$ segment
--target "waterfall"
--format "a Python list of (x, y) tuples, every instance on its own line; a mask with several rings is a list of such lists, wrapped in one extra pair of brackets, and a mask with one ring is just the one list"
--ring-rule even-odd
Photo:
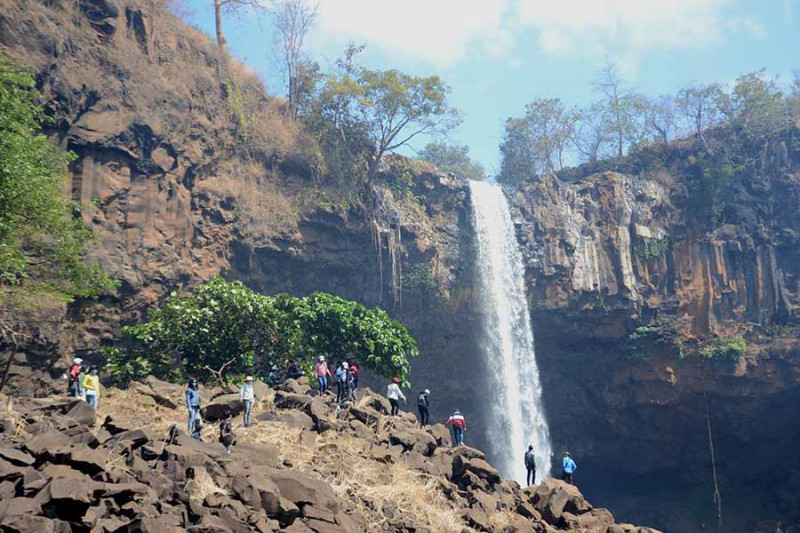
[(511, 217), (508, 203), (500, 187), (490, 183), (471, 181), (470, 186), (472, 211), (477, 243), (482, 309), (484, 320), (483, 348), (488, 369), (489, 387), (489, 441), (494, 456), (503, 475), (524, 484), (525, 480), (524, 454), (529, 444), (534, 446), (536, 457), (536, 472), (537, 482), (549, 475), (552, 453), (548, 428), (543, 409), (542, 391), (534, 349), (533, 337), (524, 279), (525, 270)]

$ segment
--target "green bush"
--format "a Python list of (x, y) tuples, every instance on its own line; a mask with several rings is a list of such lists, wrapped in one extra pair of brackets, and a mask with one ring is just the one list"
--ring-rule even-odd
[(645, 261), (649, 261), (662, 256), (671, 248), (671, 242), (670, 237), (666, 236), (659, 239), (650, 239), (642, 237), (637, 237), (633, 245), (635, 255)]
[(367, 368), (387, 377), (398, 376), (406, 385), (410, 369), (409, 359), (418, 355), (416, 342), (403, 325), (392, 319), (380, 308), (369, 309), (358, 303), (323, 293), (300, 298), (288, 295), (269, 296), (256, 293), (239, 282), (227, 282), (218, 277), (196, 288), (192, 296), (180, 297), (173, 293), (165, 306), (152, 311), (149, 322), (124, 328), (123, 345), (105, 350), (111, 377), (118, 382), (143, 379), (148, 373), (164, 379), (176, 380), (191, 376), (205, 381), (214, 377), (208, 369), (218, 370), (227, 364), (227, 374), (237, 376), (248, 372), (265, 378), (274, 363), (283, 369), (289, 359), (297, 359), (302, 368), (309, 368), (316, 356), (324, 354), (332, 358), (355, 358)]
[(404, 290), (425, 294), (430, 294), (436, 290), (436, 283), (432, 275), (432, 269), (430, 263), (418, 263), (410, 266), (403, 274), (403, 286)]
[(645, 348), (648, 344), (666, 345), (672, 348), (678, 358), (683, 358), (684, 354), (684, 348), (683, 341), (680, 334), (675, 325), (675, 318), (670, 316), (665, 318), (660, 318), (647, 325), (637, 327), (628, 337), (626, 343), (628, 350), (628, 358), (639, 361), (648, 359)]
[(746, 353), (747, 349), (747, 342), (740, 336), (716, 339), (699, 350), (700, 357), (714, 361), (725, 361), (737, 364)]

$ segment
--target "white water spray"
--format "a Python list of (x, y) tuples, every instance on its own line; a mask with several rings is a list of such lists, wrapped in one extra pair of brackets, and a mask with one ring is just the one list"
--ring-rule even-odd
[(499, 186), (483, 182), (471, 181), (470, 186), (473, 219), (477, 238), (482, 307), (485, 328), (483, 345), (490, 379), (490, 399), (489, 440), (494, 456), (498, 459), (502, 474), (523, 484), (526, 476), (524, 457), (528, 444), (533, 444), (536, 456), (536, 477), (538, 482), (549, 475), (552, 451), (547, 423), (544, 415), (541, 384), (535, 356), (532, 331), (524, 281), (524, 265), (511, 218), (508, 202)]

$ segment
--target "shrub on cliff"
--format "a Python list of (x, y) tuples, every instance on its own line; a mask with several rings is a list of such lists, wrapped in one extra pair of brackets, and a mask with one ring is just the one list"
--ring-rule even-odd
[(199, 286), (191, 295), (183, 297), (173, 294), (165, 306), (153, 311), (148, 322), (125, 328), (123, 346), (105, 351), (112, 377), (119, 382), (142, 378), (149, 374), (175, 380), (189, 375), (209, 379), (223, 367), (229, 375), (252, 373), (265, 377), (274, 363), (283, 369), (288, 359), (294, 358), (308, 365), (320, 354), (357, 359), (365, 367), (385, 376), (397, 376), (406, 381), (410, 370), (409, 359), (418, 354), (416, 343), (404, 326), (392, 319), (380, 308), (369, 309), (358, 303), (324, 293), (317, 293), (301, 298), (288, 295), (269, 296), (256, 293), (239, 282), (227, 282), (217, 277), (207, 284)]
[(83, 226), (79, 214), (80, 205), (62, 196), (61, 190), (65, 182), (65, 167), (72, 156), (61, 151), (41, 133), (41, 126), (47, 119), (41, 105), (37, 103), (34, 79), (30, 72), (13, 64), (6, 55), (0, 52), (0, 306), (41, 294), (55, 295), (68, 301), (77, 296), (91, 297), (113, 290), (115, 285), (97, 266), (84, 260), (86, 245), (94, 235)]

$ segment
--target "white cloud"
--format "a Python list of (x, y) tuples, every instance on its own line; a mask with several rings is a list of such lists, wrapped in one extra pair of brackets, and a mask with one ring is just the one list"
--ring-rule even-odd
[(749, 16), (729, 14), (736, 0), (403, 0), (321, 0), (317, 41), (324, 43), (352, 40), (366, 43), (385, 52), (440, 65), (451, 65), (476, 53), (495, 58), (511, 56), (516, 38), (532, 32), (542, 52), (554, 56), (615, 56), (636, 62), (649, 51), (685, 48), (706, 48), (721, 43), (727, 33), (745, 34), (760, 39), (766, 34), (760, 23)]
[(323, 40), (352, 40), (377, 46), (385, 52), (407, 55), (441, 65), (453, 63), (466, 57), (472, 46), (478, 46), (481, 52), (494, 56), (507, 55), (508, 36), (502, 32), (504, 12), (508, 5), (507, 0), (324, 0), (320, 1), (318, 30)]

